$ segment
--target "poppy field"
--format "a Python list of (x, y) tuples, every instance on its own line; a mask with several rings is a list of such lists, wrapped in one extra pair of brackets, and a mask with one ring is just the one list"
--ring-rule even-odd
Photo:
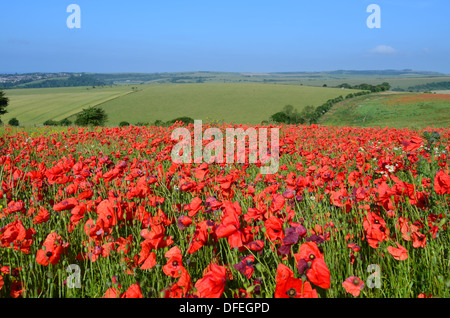
[[(278, 173), (264, 175), (260, 173), (261, 163), (173, 163), (171, 153), (176, 141), (171, 140), (171, 132), (182, 124), (178, 123), (171, 127), (71, 128), (1, 128), (0, 137), (0, 298), (355, 298), (407, 298), (450, 297), (450, 237), (448, 228), (450, 197), (449, 141), (450, 128), (405, 129), (310, 126), (276, 126), (280, 132)], [(225, 130), (230, 125), (220, 124), (215, 127)]]

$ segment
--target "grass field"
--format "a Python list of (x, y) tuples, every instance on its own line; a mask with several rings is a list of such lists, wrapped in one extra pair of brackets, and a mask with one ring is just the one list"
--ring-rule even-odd
[(364, 96), (345, 101), (337, 105), (320, 120), (320, 124), (340, 126), (381, 127), (403, 128), (404, 127), (414, 128), (435, 127), (448, 127), (450, 120), (450, 95), (442, 94), (403, 93), (401, 94), (385, 94)]
[(106, 103), (102, 105), (110, 117), (109, 125), (117, 125), (120, 121), (125, 120), (131, 123), (139, 122), (153, 122), (157, 120), (167, 121), (182, 116), (188, 116), (195, 119), (201, 119), (205, 121), (215, 120), (227, 122), (257, 124), (264, 120), (268, 120), (271, 115), (281, 110), (285, 105), (290, 104), (299, 110), (308, 105), (318, 106), (330, 99), (343, 94), (341, 89), (306, 87), (295, 85), (265, 84), (222, 84), (216, 83), (214, 84), (170, 84), (147, 86), (143, 86), (142, 91)]
[(10, 99), (9, 113), (2, 117), (3, 122), (7, 122), (11, 118), (15, 117), (19, 119), (21, 125), (41, 125), (48, 119), (59, 120), (66, 118), (75, 119), (74, 115), (86, 107), (101, 104), (110, 118), (107, 125), (116, 126), (122, 121), (127, 121), (132, 124), (143, 122), (152, 123), (157, 120), (167, 121), (178, 117), (185, 116), (206, 121), (216, 120), (228, 122), (257, 124), (264, 120), (268, 120), (271, 115), (281, 110), (285, 105), (290, 104), (299, 110), (308, 105), (319, 106), (328, 100), (351, 92), (339, 89), (293, 85), (246, 83), (227, 84), (221, 83), (210, 83), (206, 84), (179, 84), (139, 85), (139, 91), (132, 93), (131, 86), (118, 86), (92, 89), (82, 88), (25, 89), (17, 90), (7, 90), (7, 95)]
[(12, 118), (17, 118), (22, 126), (42, 125), (47, 120), (61, 120), (79, 112), (84, 108), (96, 105), (117, 97), (125, 95), (132, 92), (131, 86), (114, 86), (113, 87), (93, 88), (84, 87), (62, 88), (17, 89), (9, 90), (5, 90), (6, 95), (9, 99), (8, 113), (1, 117), (2, 121), (6, 123)]

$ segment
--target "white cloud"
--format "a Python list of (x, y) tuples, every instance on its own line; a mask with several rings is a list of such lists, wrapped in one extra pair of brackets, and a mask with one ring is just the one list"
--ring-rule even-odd
[(374, 54), (389, 55), (396, 54), (398, 51), (390, 46), (384, 45), (379, 45), (376, 47), (369, 51)]

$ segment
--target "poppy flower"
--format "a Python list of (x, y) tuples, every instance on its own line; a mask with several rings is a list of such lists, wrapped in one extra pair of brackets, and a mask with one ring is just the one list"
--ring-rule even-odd
[(191, 218), (187, 216), (180, 216), (177, 220), (177, 225), (180, 230), (180, 231), (184, 231), (188, 226), (192, 224), (192, 218)]
[(368, 212), (366, 217), (364, 217), (363, 222), (363, 226), (366, 232), (366, 237), (369, 244), (372, 248), (378, 248), (380, 242), (388, 240), (389, 234), (389, 230), (386, 226), (386, 222), (374, 212)]
[(354, 276), (350, 276), (352, 277), (347, 278), (342, 284), (346, 291), (356, 297), (358, 297), (359, 296), (361, 291), (364, 287), (364, 282), (359, 278)]
[(25, 290), (22, 285), (22, 282), (17, 280), (11, 284), (10, 291), (10, 296), (13, 298), (20, 298)]
[(417, 231), (416, 231), (411, 234), (411, 239), (413, 242), (413, 247), (416, 248), (420, 248), (418, 247), (425, 248), (427, 242), (426, 237), (427, 236)]
[(180, 277), (178, 281), (167, 288), (163, 290), (164, 296), (162, 297), (167, 298), (181, 298), (186, 297), (187, 293), (191, 290), (192, 286), (191, 279), (188, 273), (184, 268), (183, 270), (182, 268)]
[(226, 275), (227, 271), (225, 267), (215, 264), (211, 264), (209, 267), (210, 269), (203, 277), (196, 282), (194, 286), (197, 290), (197, 296), (200, 298), (220, 298), (224, 291), (226, 283)]
[(118, 217), (114, 207), (110, 200), (106, 199), (106, 200), (101, 201), (97, 208), (98, 220), (102, 220), (105, 228), (110, 228), (115, 225), (116, 225), (118, 221), (117, 220)]
[(403, 147), (404, 151), (409, 152), (415, 151), (423, 145), (423, 139), (420, 138), (415, 136), (413, 136), (408, 139), (404, 139), (402, 142)]
[(243, 258), (242, 257), (240, 262), (239, 263), (234, 265), (234, 268), (240, 272), (242, 274), (248, 279), (250, 279), (254, 272), (254, 268), (253, 264), (255, 260), (255, 258), (252, 254), (248, 256)]
[(34, 217), (33, 222), (33, 224), (39, 224), (47, 222), (50, 218), (50, 215), (48, 210), (42, 207), (40, 207), (38, 214)]
[(213, 243), (217, 239), (215, 233), (215, 227), (216, 227), (214, 222), (210, 220), (206, 220), (197, 224), (195, 231), (192, 238), (191, 237), (191, 242), (187, 251), (190, 255), (194, 253), (205, 245), (209, 242)]
[(130, 286), (126, 292), (121, 295), (121, 298), (143, 298), (142, 292), (140, 287), (138, 283), (136, 283), (131, 285)]
[(428, 293), (421, 293), (416, 297), (419, 298), (432, 298), (432, 294), (430, 293), (426, 294)]
[(166, 265), (163, 266), (163, 272), (168, 276), (176, 278), (180, 277), (181, 274), (184, 269), (182, 261), (182, 254), (180, 249), (176, 246), (173, 246), (167, 253), (166, 251), (165, 257), (168, 259)]
[(199, 197), (195, 197), (191, 202), (190, 204), (186, 205), (184, 209), (187, 211), (188, 211), (188, 216), (191, 217), (195, 216), (202, 208), (202, 204), (203, 202)]
[(47, 266), (50, 264), (55, 265), (59, 262), (61, 255), (64, 251), (64, 249), (61, 236), (54, 232), (48, 235), (43, 244), (42, 249), (38, 250), (36, 257), (36, 260), (40, 265)]
[(58, 211), (71, 210), (78, 204), (78, 200), (75, 198), (68, 198), (54, 205), (53, 208), (54, 211)]
[(437, 194), (440, 195), (450, 194), (450, 176), (447, 174), (442, 170), (440, 170), (436, 175), (434, 181), (434, 188)]
[(129, 235), (127, 239), (120, 237), (116, 240), (116, 243), (118, 246), (116, 250), (119, 253), (128, 254), (128, 253), (132, 246), (133, 240), (133, 239), (132, 235)]
[(260, 252), (262, 252), (263, 248), (264, 248), (265, 244), (263, 240), (255, 240), (257, 241), (252, 241), (246, 244), (245, 246), (249, 249), (253, 251)]
[(317, 291), (313, 289), (309, 282), (306, 281), (304, 282), (300, 279), (295, 278), (292, 270), (285, 265), (281, 263), (277, 266), (276, 287), (274, 297), (277, 298), (318, 298)]
[(285, 235), (283, 231), (283, 221), (277, 217), (273, 216), (268, 219), (264, 223), (266, 231), (266, 234), (270, 241), (274, 242), (283, 239)]
[[(315, 242), (308, 242), (302, 244), (299, 249), (298, 253), (294, 254), (297, 264), (302, 260), (308, 264), (308, 266), (306, 269), (306, 275), (311, 283), (322, 288), (327, 289), (330, 287), (331, 281), (330, 273), (323, 256)], [(302, 270), (304, 270), (304, 263), (302, 262)]]
[(408, 257), (408, 252), (403, 246), (396, 242), (397, 246), (397, 248), (391, 246), (387, 247), (388, 252), (395, 258), (393, 259), (400, 260), (398, 261), (406, 260)]
[(153, 268), (157, 263), (156, 258), (156, 253), (152, 251), (154, 248), (154, 246), (150, 240), (145, 240), (145, 241), (141, 243), (141, 250), (139, 254), (138, 265), (141, 265), (141, 269), (145, 270)]
[(103, 298), (121, 298), (121, 294), (119, 289), (115, 287), (111, 287), (107, 289)]

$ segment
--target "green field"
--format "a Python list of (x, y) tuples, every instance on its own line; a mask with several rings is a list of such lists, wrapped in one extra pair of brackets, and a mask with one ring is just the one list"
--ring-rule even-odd
[(109, 125), (117, 125), (122, 119), (131, 123), (140, 122), (153, 122), (157, 120), (167, 121), (178, 117), (185, 116), (206, 121), (215, 120), (240, 124), (257, 124), (264, 120), (268, 120), (271, 115), (281, 110), (285, 105), (290, 104), (299, 110), (308, 105), (318, 106), (330, 99), (343, 95), (342, 89), (311, 87), (294, 85), (264, 84), (247, 83), (243, 84), (225, 84), (215, 83), (213, 84), (171, 84), (144, 86), (142, 91), (108, 102), (102, 105), (110, 117)]
[(64, 88), (15, 89), (4, 91), (9, 100), (8, 113), (2, 116), (2, 121), (6, 123), (12, 118), (17, 118), (22, 126), (41, 125), (48, 119), (59, 120), (69, 117), (79, 112), (84, 108), (97, 105), (114, 98), (120, 97), (132, 92), (131, 86), (114, 86), (113, 87), (93, 88), (84, 87)]
[(450, 122), (450, 95), (438, 94), (404, 93), (397, 94), (378, 94), (359, 97), (336, 104), (331, 110), (320, 119), (319, 123), (324, 125), (341, 126), (376, 127), (382, 127), (401, 128), (406, 127), (417, 129), (434, 126), (435, 127), (448, 127)]
[(100, 104), (105, 110), (109, 117), (107, 125), (116, 126), (122, 121), (127, 121), (132, 124), (141, 123), (152, 123), (158, 120), (167, 121), (183, 116), (188, 116), (194, 119), (200, 119), (205, 122), (215, 120), (227, 122), (257, 124), (264, 120), (268, 120), (271, 115), (281, 110), (285, 105), (290, 104), (299, 110), (308, 105), (319, 106), (328, 100), (351, 92), (350, 90), (294, 85), (251, 83), (206, 83), (202, 84), (172, 84), (138, 85), (138, 92), (132, 92), (131, 86), (118, 86), (92, 89), (82, 88), (23, 89), (9, 90), (5, 92), (10, 99), (9, 113), (3, 116), (2, 121), (7, 122), (10, 118), (17, 117), (21, 125), (41, 125), (48, 119), (59, 120), (66, 118), (75, 119), (74, 115), (86, 107)]

